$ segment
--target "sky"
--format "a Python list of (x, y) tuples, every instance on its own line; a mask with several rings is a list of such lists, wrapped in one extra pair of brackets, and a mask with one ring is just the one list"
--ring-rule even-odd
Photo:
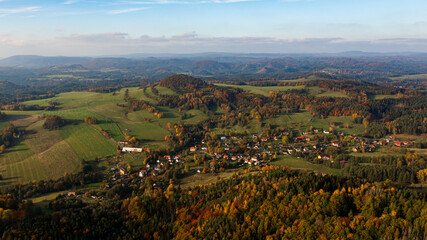
[(252, 53), (329, 53), (349, 51), (388, 52), (427, 52), (427, 0), (252, 0), (63, 0), (0, 0), (0, 59), (14, 55), (77, 56), (100, 56), (134, 54), (223, 52)]

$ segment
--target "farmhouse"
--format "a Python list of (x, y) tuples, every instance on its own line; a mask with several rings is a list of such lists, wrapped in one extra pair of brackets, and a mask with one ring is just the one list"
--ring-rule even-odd
[(128, 145), (129, 143), (129, 141), (127, 140), (120, 140), (118, 143), (122, 145)]
[(144, 177), (144, 176), (148, 175), (148, 174), (147, 170), (141, 170), (139, 173), (139, 177)]
[(304, 137), (300, 136), (296, 137), (294, 140), (295, 142), (299, 142), (304, 140)]
[(330, 160), (330, 157), (325, 155), (319, 155), (318, 158), (321, 159), (326, 160)]
[(141, 148), (137, 148), (127, 147), (123, 147), (122, 150), (122, 152), (141, 152), (144, 150)]
[(77, 194), (77, 192), (73, 191), (71, 191), (67, 193), (68, 198), (69, 197), (78, 195)]

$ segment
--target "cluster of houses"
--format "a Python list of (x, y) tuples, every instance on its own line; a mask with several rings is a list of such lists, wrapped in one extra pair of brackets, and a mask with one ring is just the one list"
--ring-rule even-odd
[[(254, 134), (251, 136), (233, 136), (229, 137), (225, 136), (220, 137), (215, 144), (208, 144), (208, 141), (204, 139), (199, 144), (188, 149), (188, 154), (203, 154), (207, 161), (214, 160), (235, 162), (242, 165), (245, 164), (253, 166), (257, 166), (267, 164), (279, 155), (314, 156), (314, 159), (333, 162), (332, 156), (326, 154), (327, 150), (331, 148), (338, 151), (361, 152), (373, 152), (380, 146), (387, 145), (402, 146), (412, 144), (406, 141), (401, 142), (389, 136), (385, 138), (377, 140), (355, 136), (341, 132), (336, 132), (332, 133), (327, 130), (314, 129), (309, 132), (302, 132), (301, 136), (297, 136), (290, 139), (292, 143), (282, 141), (284, 136), (290, 136), (289, 132), (282, 132), (276, 136), (265, 136)], [(159, 159), (148, 162), (143, 169), (139, 171), (138, 175), (141, 179), (147, 176), (156, 176), (161, 174), (162, 170), (183, 164), (184, 160), (177, 155), (165, 155)], [(144, 151), (143, 148), (130, 147), (126, 147), (126, 139), (121, 142), (122, 147), (122, 152), (135, 153)], [(123, 168), (119, 168), (117, 172), (113, 177), (113, 181), (127, 175), (127, 171)], [(318, 137), (316, 135), (328, 136), (328, 141), (324, 142)], [(243, 145), (246, 150), (241, 150), (243, 141), (247, 145)], [(347, 163), (341, 159), (340, 163)], [(344, 137), (346, 142), (340, 142), (340, 139), (344, 141)], [(336, 139), (330, 143), (330, 139)], [(211, 171), (217, 170), (211, 167)], [(235, 150), (240, 148), (240, 151)], [(313, 141), (316, 139), (320, 141)]]
[[(303, 132), (301, 136), (293, 137), (293, 143), (282, 143), (282, 136), (286, 136), (290, 134), (286, 132), (281, 133), (281, 136), (272, 136), (268, 137), (264, 136), (252, 135), (252, 141), (249, 141), (246, 146), (247, 149), (253, 150), (254, 154), (246, 155), (230, 151), (242, 143), (242, 138), (221, 136), (219, 140), (221, 142), (220, 147), (211, 148), (207, 146), (206, 140), (202, 140), (200, 145), (191, 147), (190, 150), (191, 153), (199, 152), (210, 155), (212, 158), (220, 160), (238, 161), (244, 164), (257, 166), (269, 162), (275, 154), (289, 155), (299, 153), (306, 154), (316, 154), (317, 159), (334, 162), (331, 157), (323, 153), (330, 147), (334, 148), (338, 150), (343, 150), (353, 152), (373, 152), (379, 147), (388, 144), (393, 144), (396, 146), (410, 145), (411, 143), (406, 141), (402, 142), (394, 140), (390, 136), (379, 140), (371, 139), (355, 136), (341, 132), (336, 132), (335, 141), (329, 142), (316, 142), (312, 140), (319, 134), (327, 135), (332, 133), (326, 130), (313, 129), (313, 132)], [(347, 142), (343, 145), (339, 140), (341, 136), (341, 139), (345, 137)], [(347, 163), (343, 159), (340, 163)]]

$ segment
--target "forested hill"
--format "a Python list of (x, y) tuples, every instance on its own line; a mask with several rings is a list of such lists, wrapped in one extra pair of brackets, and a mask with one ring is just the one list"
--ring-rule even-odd
[(208, 85), (207, 83), (197, 78), (182, 74), (177, 74), (165, 78), (160, 81), (159, 85), (163, 87), (166, 87), (179, 92), (190, 92), (200, 88), (207, 87)]
[(199, 186), (187, 189), (180, 189), (171, 184), (165, 189), (142, 186), (139, 182), (115, 187), (109, 190), (102, 201), (96, 204), (85, 202), (78, 198), (64, 198), (55, 200), (50, 203), (53, 213), (30, 219), (25, 219), (31, 211), (31, 205), (20, 203), (5, 195), (0, 203), (0, 207), (7, 208), (10, 214), (2, 217), (1, 230), (5, 239), (27, 238), (42, 239), (54, 238), (69, 239), (298, 239), (424, 239), (426, 235), (426, 218), (427, 204), (425, 195), (408, 190), (399, 189), (386, 182), (373, 184), (344, 178), (299, 172), (271, 166), (263, 168), (261, 173), (249, 175), (243, 177), (235, 176), (228, 180), (223, 180), (209, 186)]

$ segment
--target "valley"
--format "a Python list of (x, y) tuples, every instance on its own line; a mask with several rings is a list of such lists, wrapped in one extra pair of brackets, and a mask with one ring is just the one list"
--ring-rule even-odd
[[(40, 219), (46, 217), (45, 213), (56, 212), (61, 204), (75, 204), (79, 207), (97, 208), (98, 204), (118, 202), (126, 207), (133, 195), (153, 198), (160, 204), (169, 204), (158, 199), (159, 194), (169, 197), (189, 191), (195, 199), (194, 191), (198, 192), (245, 179), (250, 179), (263, 182), (266, 176), (291, 176), (298, 181), (318, 175), (321, 179), (334, 178), (354, 182), (356, 189), (371, 183), (381, 183), (386, 188), (412, 189), (424, 193), (427, 176), (426, 153), (425, 92), (421, 90), (404, 89), (356, 80), (335, 80), (315, 75), (289, 80), (271, 81), (222, 81), (198, 78), (176, 73), (157, 82), (139, 82), (121, 86), (112, 81), (110, 86), (52, 93), (46, 92), (29, 100), (10, 101), (2, 105), (0, 126), (3, 130), (3, 149), (0, 155), (0, 191), (24, 202), (32, 201)], [(366, 215), (363, 208), (349, 204), (341, 207)], [(63, 74), (49, 77), (73, 78)], [(65, 85), (60, 79), (50, 79)]]

